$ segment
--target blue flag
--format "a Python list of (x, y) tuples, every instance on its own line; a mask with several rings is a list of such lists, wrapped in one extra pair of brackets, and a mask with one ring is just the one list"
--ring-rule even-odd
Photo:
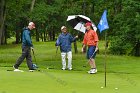
[(98, 28), (100, 31), (101, 32), (104, 30), (109, 28), (107, 19), (106, 14), (107, 16), (107, 10), (104, 10), (104, 12), (97, 27), (98, 27)]

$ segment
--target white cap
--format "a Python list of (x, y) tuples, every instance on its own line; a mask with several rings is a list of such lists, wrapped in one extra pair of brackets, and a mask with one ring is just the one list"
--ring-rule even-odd
[(29, 26), (33, 26), (33, 28), (35, 28), (35, 24), (33, 22), (29, 22), (28, 26), (29, 24)]
[(62, 26), (61, 29), (62, 31), (65, 27), (66, 29), (66, 26)]

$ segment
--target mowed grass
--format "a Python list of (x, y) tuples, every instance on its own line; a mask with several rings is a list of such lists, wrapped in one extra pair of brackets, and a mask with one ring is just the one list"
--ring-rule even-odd
[[(28, 69), (26, 65), (26, 61), (25, 61), (21, 64), (20, 69), (24, 70), (24, 72), (20, 72), (6, 71), (8, 70), (12, 70), (13, 65), (17, 59), (21, 54), (21, 46), (20, 44), (16, 45), (10, 45), (0, 46), (0, 93), (140, 93), (140, 57), (120, 56), (110, 55), (108, 54), (106, 59), (107, 63), (107, 86), (108, 87), (104, 88), (104, 67), (105, 57), (103, 53), (104, 53), (104, 43), (102, 40), (99, 45), (100, 49), (100, 54), (97, 54), (96, 59), (96, 64), (98, 69), (98, 73), (96, 74), (89, 74), (86, 72), (90, 69), (88, 65), (87, 66), (87, 61), (85, 55), (80, 52), (81, 50), (81, 43), (77, 41), (78, 47), (78, 54), (74, 54), (74, 50), (73, 53), (73, 70), (71, 71), (62, 71), (61, 68), (61, 62), (60, 51), (59, 49), (57, 55), (56, 53), (55, 42), (34, 42), (36, 60), (39, 67), (40, 71), (30, 72), (28, 72)], [(48, 68), (55, 68), (53, 69), (46, 69)], [(34, 59), (33, 57), (33, 61), (34, 63)]]

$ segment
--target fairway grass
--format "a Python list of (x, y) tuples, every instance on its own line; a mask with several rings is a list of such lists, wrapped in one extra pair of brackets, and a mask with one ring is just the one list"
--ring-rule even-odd
[[(24, 72), (20, 72), (6, 71), (9, 70), (13, 70), (12, 66), (20, 55), (21, 54), (21, 50), (20, 45), (14, 45), (0, 46), (0, 93), (140, 93), (140, 89), (139, 91), (140, 85), (140, 57), (120, 56), (111, 55), (107, 55), (107, 86), (105, 89), (104, 84), (104, 63), (105, 57), (103, 53), (104, 49), (102, 45), (104, 45), (102, 43), (98, 46), (100, 46), (101, 53), (96, 56), (96, 62), (98, 70), (98, 74), (89, 74), (86, 72), (90, 69), (88, 65), (87, 66), (87, 61), (85, 57), (85, 54), (80, 53), (81, 47), (81, 43), (78, 43), (78, 47), (79, 53), (75, 55), (73, 51), (73, 70), (71, 71), (66, 70), (64, 71), (61, 70), (61, 65), (60, 50), (56, 55), (56, 49), (54, 45), (55, 42), (40, 42), (38, 43), (34, 43), (35, 49), (35, 54), (37, 62), (37, 64), (39, 67), (40, 71), (30, 72), (29, 72), (25, 62), (21, 65), (20, 69), (25, 71)], [(46, 69), (48, 68), (55, 68), (53, 69)], [(34, 62), (34, 57), (33, 60)]]

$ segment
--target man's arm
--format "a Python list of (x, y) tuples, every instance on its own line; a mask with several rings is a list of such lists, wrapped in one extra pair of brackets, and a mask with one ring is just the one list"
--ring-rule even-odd
[(84, 54), (85, 50), (86, 46), (87, 45), (83, 44), (81, 52), (82, 51)]
[(60, 35), (56, 41), (55, 46), (60, 46)]
[(74, 37), (73, 38), (71, 34), (70, 36), (70, 40), (71, 42), (75, 42), (78, 37), (78, 35)]
[(33, 45), (31, 39), (31, 38), (28, 31), (26, 31), (24, 32), (26, 41), (28, 45), (28, 46), (33, 47)]
[(86, 43), (87, 45), (86, 35), (84, 35), (84, 38), (82, 44), (83, 42), (82, 49), (83, 54), (86, 50)]
[(98, 40), (96, 43), (96, 46), (95, 53), (98, 49)]

